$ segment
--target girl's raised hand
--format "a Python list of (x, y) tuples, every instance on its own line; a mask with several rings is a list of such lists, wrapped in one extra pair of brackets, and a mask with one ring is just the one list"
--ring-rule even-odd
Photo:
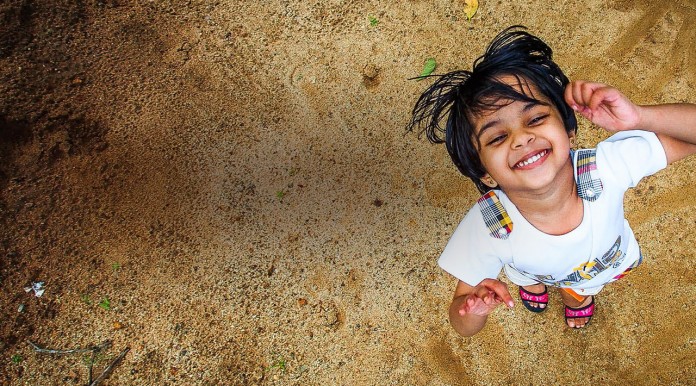
[(578, 80), (570, 83), (566, 86), (564, 98), (571, 108), (595, 124), (609, 131), (619, 131), (635, 129), (640, 119), (640, 108), (634, 104), (616, 88), (603, 84)]

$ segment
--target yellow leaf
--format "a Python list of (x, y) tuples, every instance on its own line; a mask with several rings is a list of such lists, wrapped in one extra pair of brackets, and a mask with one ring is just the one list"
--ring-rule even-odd
[(469, 21), (471, 20), (476, 13), (478, 9), (478, 0), (464, 0), (465, 5), (464, 10), (466, 16)]

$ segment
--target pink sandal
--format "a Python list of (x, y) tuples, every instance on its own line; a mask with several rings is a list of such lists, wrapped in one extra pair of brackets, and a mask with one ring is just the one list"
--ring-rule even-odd
[[(592, 297), (592, 301), (588, 305), (583, 307), (577, 308), (570, 307), (566, 305), (565, 308), (565, 316), (566, 324), (568, 324), (568, 319), (581, 318), (588, 318), (587, 323), (586, 321), (585, 327), (589, 325), (590, 321), (594, 314), (595, 306), (594, 297)], [(580, 328), (579, 326), (574, 328)]]
[(544, 291), (539, 294), (532, 293), (526, 290), (521, 286), (519, 286), (519, 295), (525, 308), (532, 312), (537, 313), (543, 312), (547, 307), (542, 308), (540, 307), (534, 307), (529, 303), (548, 304), (548, 292), (546, 287), (544, 287)]

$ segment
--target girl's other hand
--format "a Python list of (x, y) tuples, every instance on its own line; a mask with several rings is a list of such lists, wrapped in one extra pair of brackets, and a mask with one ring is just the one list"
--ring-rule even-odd
[(468, 314), (472, 314), (480, 316), (486, 316), (490, 314), (501, 302), (494, 297), (492, 293), (485, 300), (480, 298), (473, 294), (468, 295), (459, 310), (459, 315), (464, 316)]
[(640, 108), (634, 104), (616, 88), (603, 84), (579, 80), (569, 83), (566, 87), (564, 96), (566, 101), (571, 107), (574, 110), (595, 124), (609, 131), (619, 131), (635, 129), (640, 121)]
[(512, 308), (514, 304), (506, 285), (498, 280), (492, 279), (485, 279), (474, 288), (472, 292), (468, 294), (458, 311), (461, 316), (468, 314), (472, 314), (482, 316), (486, 316), (492, 312), (496, 307), (503, 303)]

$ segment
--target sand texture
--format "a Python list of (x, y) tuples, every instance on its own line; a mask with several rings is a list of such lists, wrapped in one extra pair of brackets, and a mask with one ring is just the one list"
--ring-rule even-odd
[[(518, 304), (513, 310), (496, 309), (484, 331), (472, 338), (461, 338), (448, 326), (447, 309), (456, 282), (435, 264), (453, 229), (478, 196), (473, 184), (458, 174), (443, 148), (404, 131), (412, 106), (429, 81), (412, 81), (430, 56), (438, 61), (437, 73), (469, 67), (491, 39), (506, 26), (524, 24), (550, 44), (569, 77), (597, 80), (617, 86), (638, 103), (696, 102), (696, 0), (655, 1), (482, 1), (473, 21), (466, 21), (463, 1), (221, 0), (6, 0), (0, 8), (0, 385), (85, 385), (91, 361), (95, 376), (126, 347), (131, 348), (103, 385), (696, 385), (696, 363), (695, 156), (677, 163), (645, 180), (626, 196), (626, 213), (647, 259), (636, 272), (606, 289), (597, 299), (597, 313), (589, 328), (575, 332), (564, 326), (560, 296), (553, 292), (549, 311), (535, 316)], [(112, 345), (91, 358), (87, 354), (57, 355), (35, 353), (28, 341), (56, 349), (83, 348), (109, 341)], [(589, 148), (609, 134), (582, 120), (578, 143)], [(39, 298), (23, 289), (37, 280), (45, 282), (46, 292)]]

